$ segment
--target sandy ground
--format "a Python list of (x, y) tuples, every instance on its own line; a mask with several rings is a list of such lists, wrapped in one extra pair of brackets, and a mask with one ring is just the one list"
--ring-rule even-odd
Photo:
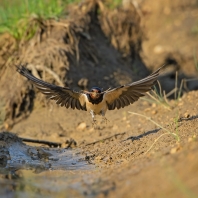
[[(46, 196), (51, 197), (58, 196), (63, 197), (72, 193), (72, 197), (84, 197), (88, 196), (95, 197), (132, 197), (167, 197), (195, 197), (198, 193), (197, 189), (198, 173), (198, 162), (197, 158), (198, 146), (197, 142), (198, 126), (196, 109), (198, 104), (195, 100), (198, 96), (198, 92), (190, 92), (177, 101), (173, 100), (168, 107), (161, 104), (150, 103), (146, 101), (142, 100), (131, 106), (122, 110), (108, 113), (106, 117), (110, 120), (107, 125), (103, 124), (98, 130), (94, 130), (91, 126), (91, 120), (90, 115), (84, 112), (68, 111), (63, 108), (58, 108), (50, 111), (48, 108), (42, 108), (33, 112), (28, 119), (15, 125), (12, 131), (20, 137), (59, 142), (62, 143), (62, 147), (68, 147), (68, 141), (65, 145), (66, 140), (71, 141), (71, 137), (76, 142), (71, 149), (56, 149), (39, 146), (33, 147), (21, 145), (14, 146), (18, 140), (10, 143), (14, 148), (8, 147), (10, 154), (18, 157), (12, 157), (7, 166), (14, 170), (15, 174), (19, 177), (13, 180), (13, 175), (6, 179), (12, 182), (12, 189), (9, 182), (5, 184), (5, 179), (0, 179), (5, 186), (3, 193), (8, 192), (10, 188), (12, 193), (27, 194), (31, 193), (35, 196)], [(152, 121), (139, 116), (129, 113), (134, 112), (150, 117)], [(32, 171), (23, 171), (24, 168)], [(13, 154), (13, 149), (17, 154)], [(27, 187), (22, 188), (22, 184)], [(33, 170), (38, 174), (32, 173)], [(17, 153), (16, 150), (21, 152)]]

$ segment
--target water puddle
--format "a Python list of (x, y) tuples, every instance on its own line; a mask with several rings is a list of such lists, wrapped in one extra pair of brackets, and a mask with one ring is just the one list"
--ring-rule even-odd
[[(46, 171), (39, 173), (35, 173), (30, 170), (16, 170), (18, 171), (8, 173), (4, 178), (0, 177), (0, 186), (3, 186), (0, 190), (0, 197), (53, 197), (83, 197), (88, 196), (93, 197), (96, 192), (92, 189), (93, 175), (93, 171), (81, 170), (73, 171), (65, 170), (67, 171), (60, 170)], [(96, 190), (99, 190), (98, 186)]]
[(90, 194), (89, 187), (93, 181), (93, 175), (98, 172), (94, 165), (88, 162), (79, 149), (64, 149), (58, 148), (36, 147), (24, 144), (18, 137), (11, 134), (0, 133), (0, 187), (0, 197), (83, 197), (86, 195)]

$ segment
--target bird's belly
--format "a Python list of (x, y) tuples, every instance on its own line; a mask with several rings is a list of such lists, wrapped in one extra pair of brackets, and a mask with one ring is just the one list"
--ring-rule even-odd
[(102, 111), (105, 113), (107, 109), (107, 105), (106, 102), (103, 101), (98, 104), (92, 104), (91, 102), (87, 102), (87, 109), (88, 111), (92, 110), (94, 113), (95, 114), (101, 114), (101, 110)]

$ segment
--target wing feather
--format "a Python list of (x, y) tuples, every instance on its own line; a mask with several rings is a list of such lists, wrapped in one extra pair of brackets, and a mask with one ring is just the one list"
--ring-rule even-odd
[(64, 98), (58, 98), (58, 101), (57, 99), (56, 104), (61, 104), (63, 102)]
[(70, 108), (71, 106), (72, 98), (70, 97), (66, 103), (65, 107), (66, 105), (66, 108)]
[(80, 104), (78, 100), (76, 100), (76, 107), (79, 111), (81, 109)]
[(17, 70), (20, 74), (24, 76), (28, 79), (37, 87), (39, 91), (48, 96), (51, 100), (55, 100), (58, 105), (64, 106), (67, 108), (77, 109), (86, 111), (85, 96), (85, 94), (73, 90), (67, 87), (62, 87), (45, 82), (40, 79), (37, 78), (30, 73), (24, 66), (20, 65), (21, 66), (17, 66)]
[(115, 103), (116, 101), (116, 105), (117, 109), (120, 109), (121, 107), (119, 100), (120, 99), (116, 99)]
[(128, 106), (130, 103), (127, 98), (127, 96), (123, 96), (123, 100), (125, 101), (125, 106)]
[(121, 106), (123, 109), (126, 105), (123, 97), (120, 97)]
[(160, 71), (163, 66), (157, 70), (147, 77), (138, 81), (134, 82), (130, 84), (125, 85), (109, 90), (104, 93), (104, 99), (105, 99), (109, 110), (112, 110), (116, 108), (119, 109), (129, 105), (130, 104), (134, 103), (136, 101), (141, 97), (145, 96), (145, 93), (151, 90), (151, 88), (156, 82)]
[(72, 103), (72, 109), (75, 109), (76, 107), (76, 100), (77, 99), (73, 98)]

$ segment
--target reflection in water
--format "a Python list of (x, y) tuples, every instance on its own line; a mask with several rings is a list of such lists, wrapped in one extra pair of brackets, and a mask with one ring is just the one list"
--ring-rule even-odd
[(17, 142), (11, 145), (10, 145), (8, 149), (9, 153), (9, 158), (11, 159), (7, 161), (6, 169), (19, 169), (23, 168), (30, 169), (34, 169), (36, 173), (37, 172), (40, 172), (44, 170), (62, 170), (60, 169), (67, 170), (86, 169), (86, 168), (89, 164), (85, 159), (85, 157), (80, 154), (80, 150), (74, 149), (65, 149), (49, 148), (35, 147), (31, 147), (21, 143)]
[(2, 187), (0, 191), (1, 197), (7, 197), (8, 195), (11, 197), (83, 197), (87, 189), (83, 187), (83, 177), (87, 172), (89, 175), (89, 171), (85, 170), (78, 171), (80, 170), (73, 171), (65, 170), (67, 171), (59, 170), (51, 171), (47, 171), (36, 174), (30, 170), (18, 170), (13, 173), (4, 174), (4, 179), (2, 174), (0, 180), (0, 182)]
[(53, 148), (35, 147), (29, 146), (23, 143), (17, 139), (13, 139), (13, 141), (8, 142), (2, 147), (0, 147), (0, 193), (0, 197), (83, 197), (86, 193), (88, 189), (83, 185), (87, 183), (87, 177), (90, 173), (97, 172), (94, 165), (89, 163), (81, 153), (80, 149), (61, 149)]

